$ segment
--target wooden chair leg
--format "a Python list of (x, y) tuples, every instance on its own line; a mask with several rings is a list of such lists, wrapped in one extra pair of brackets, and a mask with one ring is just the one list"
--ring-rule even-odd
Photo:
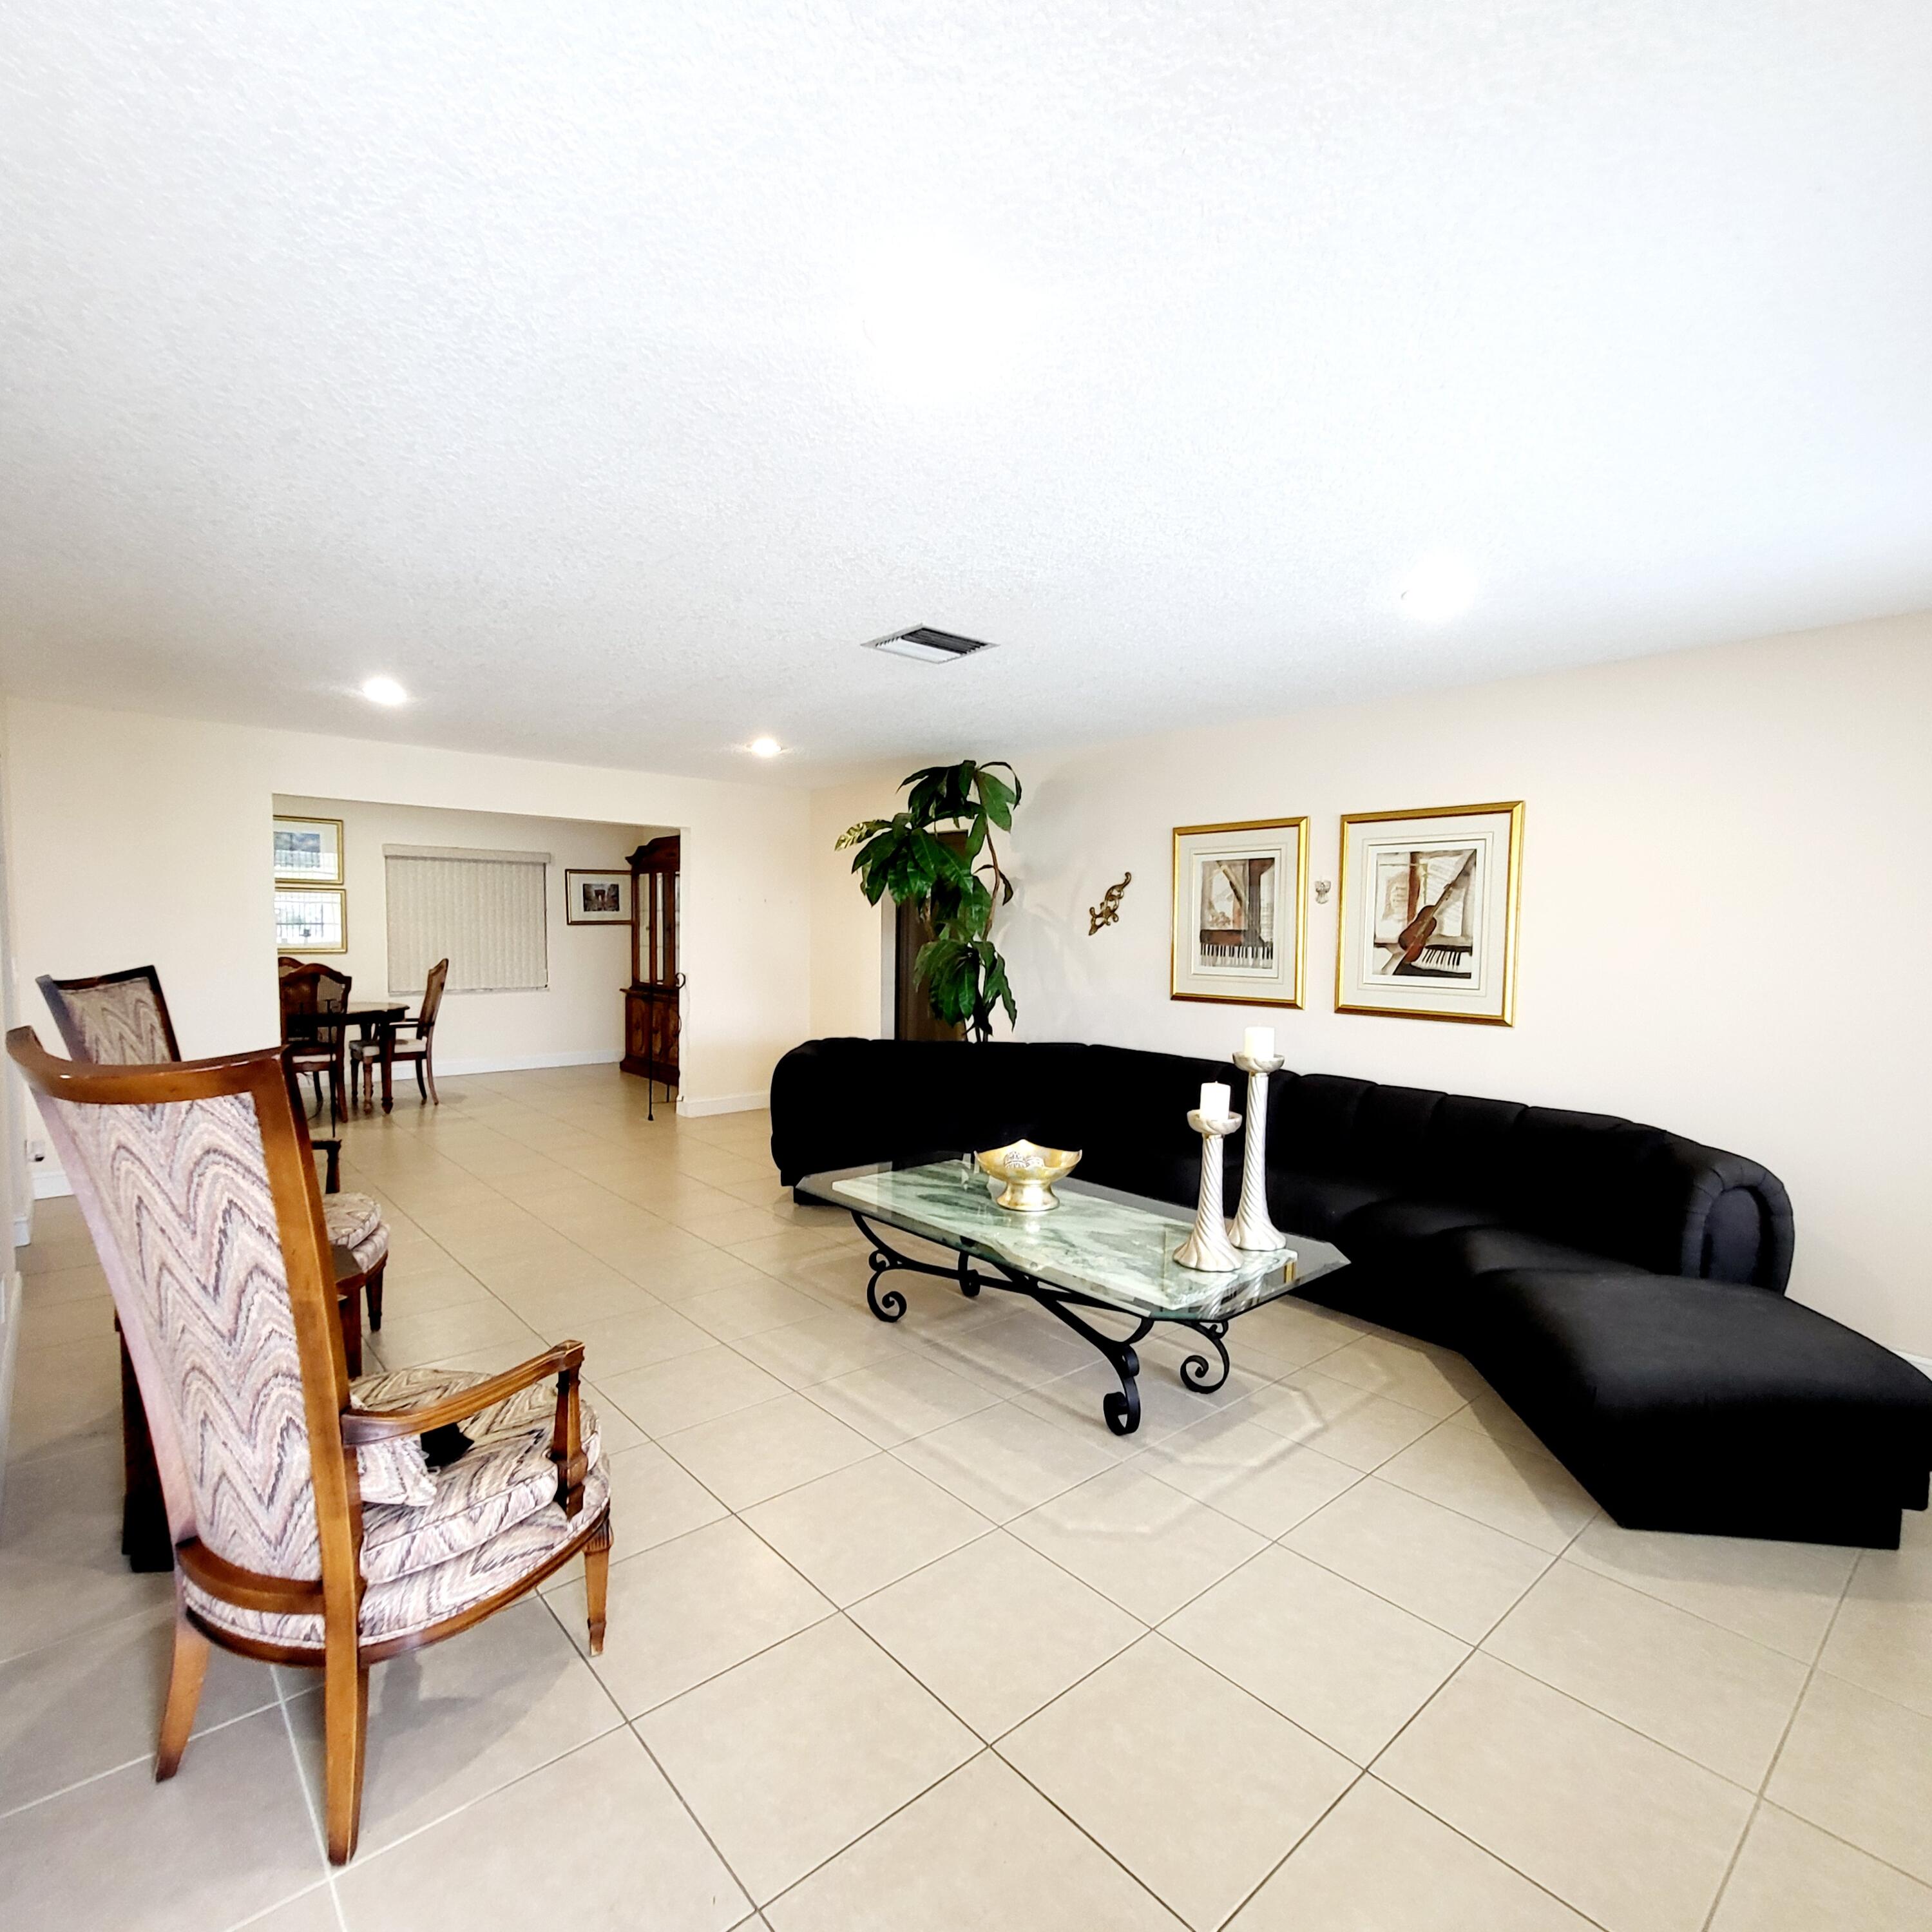
[[(346, 1372), (352, 1380), (363, 1374), (362, 1299), (357, 1278), (351, 1273), (346, 1279), (354, 1285), (344, 1287), (341, 1276), (338, 1275), (338, 1312), (342, 1329)], [(346, 1255), (346, 1250), (333, 1250), (332, 1255)]]
[(437, 1093), (434, 1080), (431, 1055), (428, 1046), (425, 1042), (420, 1064), (422, 1075), (427, 1079), (429, 1096), (433, 1105), (440, 1106), (440, 1096)]
[(606, 1607), (612, 1532), (608, 1510), (603, 1522), (584, 1546), (584, 1558), (588, 1614), (589, 1652), (592, 1657), (602, 1654), (605, 1636)]
[(212, 1647), (208, 1639), (178, 1612), (174, 1627), (172, 1660), (169, 1688), (160, 1729), (154, 1774), (157, 1782), (170, 1780), (176, 1772), (191, 1732)]
[(368, 1667), (358, 1663), (352, 1648), (344, 1645), (341, 1657), (332, 1652), (325, 1664), (324, 1706), (325, 1740), (326, 1833), (329, 1862), (336, 1865), (345, 1864), (354, 1854), (358, 1833), (368, 1726)]
[(428, 1099), (428, 1090), (425, 1081), (426, 1059), (418, 1055), (415, 1060), (415, 1070), (420, 1099), (426, 1103)]
[(365, 1285), (369, 1329), (379, 1332), (382, 1325), (383, 1284), (386, 1262), (386, 1255), (370, 1274)]

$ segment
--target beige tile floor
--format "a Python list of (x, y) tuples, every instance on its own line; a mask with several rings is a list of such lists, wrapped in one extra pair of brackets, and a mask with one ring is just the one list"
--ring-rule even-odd
[(70, 1202), (41, 1203), (29, 1250), (19, 1403), (0, 1524), (0, 1920), (10, 1932), (493, 1930), (544, 1923), (668, 1932), (1220, 1928), (1240, 1932), (1804, 1932), (1932, 1928), (1932, 1536), (1918, 1519), (1889, 1555), (1630, 1534), (1609, 1522), (1459, 1359), (1298, 1305), (1259, 1312), (1234, 1330), (1238, 1378), (1217, 1400), (1180, 1390), (1172, 1348), (1148, 1348), (1147, 1428), (1117, 1442), (1096, 1413), (1106, 1372), (1036, 1310), (920, 1285), (896, 1328), (866, 1312), (860, 1247), (842, 1217), (794, 1205), (768, 1162), (764, 1115), (646, 1121), (642, 1086), (602, 1068), (446, 1080), (445, 1105), (351, 1125), (347, 1184), (382, 1196), (394, 1234), (386, 1322), (370, 1364), (502, 1366), (566, 1334), (581, 1337), (613, 1465), (616, 1539), (606, 1653), (585, 1658), (580, 1579), (572, 1573), (469, 1636), (376, 1672), (362, 1853), (332, 1874), (317, 1840), (318, 1702), (308, 1678), (219, 1658), (181, 1776), (156, 1788), (148, 1760), (166, 1664), (169, 1582), (128, 1574), (117, 1554), (117, 1366), (102, 1279)]

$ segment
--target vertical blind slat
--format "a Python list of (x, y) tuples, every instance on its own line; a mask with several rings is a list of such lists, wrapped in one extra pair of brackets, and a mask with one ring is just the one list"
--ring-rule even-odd
[(386, 857), (388, 984), (392, 997), (421, 992), (430, 968), (446, 956), (451, 962), (447, 989), (453, 992), (548, 988), (546, 868), (542, 865), (480, 859), (390, 856)]

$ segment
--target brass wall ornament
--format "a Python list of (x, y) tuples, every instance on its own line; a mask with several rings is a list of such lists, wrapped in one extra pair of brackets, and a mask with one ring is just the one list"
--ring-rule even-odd
[(1096, 935), (1102, 928), (1118, 922), (1121, 899), (1132, 878), (1130, 870), (1124, 874), (1122, 880), (1106, 890), (1098, 906), (1089, 908), (1089, 937)]

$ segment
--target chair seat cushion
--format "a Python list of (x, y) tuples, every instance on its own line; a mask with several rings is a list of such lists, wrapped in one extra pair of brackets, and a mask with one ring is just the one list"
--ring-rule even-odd
[(331, 1245), (350, 1251), (360, 1272), (367, 1274), (387, 1256), (390, 1234), (376, 1201), (361, 1193), (340, 1192), (322, 1196), (326, 1223)]
[[(489, 1596), (539, 1565), (608, 1502), (608, 1480), (596, 1417), (588, 1402), (580, 1405), (585, 1453), (591, 1467), (585, 1486), (584, 1514), (567, 1520), (556, 1498), (557, 1472), (548, 1457), (556, 1407), (554, 1385), (548, 1380), (465, 1418), (462, 1426), (472, 1447), (456, 1462), (430, 1472), (417, 1436), (376, 1448), (412, 1451), (424, 1502), (366, 1502), (364, 1510), (362, 1640), (372, 1642), (425, 1627)], [(474, 1372), (423, 1367), (361, 1378), (351, 1385), (352, 1400), (359, 1408), (387, 1412), (424, 1406), (488, 1378)], [(236, 1610), (185, 1585), (191, 1603), (212, 1624), (266, 1641), (299, 1645), (321, 1642), (320, 1618)], [(370, 1464), (367, 1448), (357, 1452), (367, 1495)]]
[[(388, 1641), (427, 1629), (508, 1589), (540, 1570), (608, 1508), (608, 1467), (599, 1460), (586, 1476), (580, 1513), (572, 1520), (555, 1500), (461, 1553), (440, 1563), (369, 1586), (363, 1599), (358, 1634), (364, 1645)], [(208, 1596), (184, 1578), (182, 1586), (189, 1605), (209, 1624), (250, 1640), (322, 1653), (324, 1628), (320, 1616), (289, 1615), (240, 1610)]]

